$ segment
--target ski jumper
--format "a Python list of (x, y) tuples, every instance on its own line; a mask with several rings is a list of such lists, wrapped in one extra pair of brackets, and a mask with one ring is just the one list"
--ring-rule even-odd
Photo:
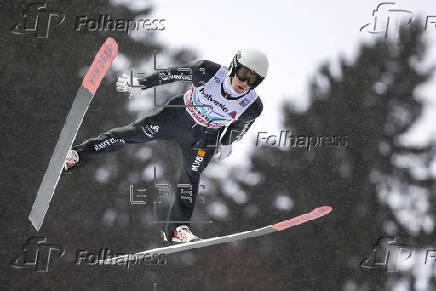
[[(139, 83), (146, 89), (180, 80), (191, 81), (192, 87), (183, 95), (175, 96), (169, 100), (163, 110), (152, 116), (147, 117), (123, 127), (112, 129), (73, 147), (78, 153), (80, 158), (78, 168), (104, 153), (111, 152), (122, 148), (128, 144), (143, 143), (154, 140), (173, 140), (180, 146), (183, 157), (182, 168), (178, 184), (189, 184), (192, 192), (191, 199), (186, 199), (186, 188), (178, 187), (170, 207), (168, 218), (169, 223), (164, 227), (167, 238), (178, 225), (188, 225), (192, 215), (199, 187), (200, 175), (207, 166), (215, 152), (217, 141), (221, 140), (221, 144), (228, 145), (242, 138), (253, 122), (261, 113), (263, 106), (261, 101), (254, 90), (250, 90), (241, 96), (231, 96), (225, 91), (223, 83), (228, 75), (228, 68), (210, 61), (203, 60), (181, 67), (173, 67), (161, 72), (157, 72), (144, 79), (140, 79)], [(173, 105), (183, 105), (191, 107), (170, 107)], [(189, 74), (185, 73), (190, 69)]]

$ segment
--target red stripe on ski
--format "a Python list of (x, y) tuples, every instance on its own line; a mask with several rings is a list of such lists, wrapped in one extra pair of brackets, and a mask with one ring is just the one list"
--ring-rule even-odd
[(109, 37), (102, 46), (95, 57), (93, 62), (82, 82), (82, 86), (86, 88), (91, 94), (95, 94), (96, 91), (109, 68), (113, 60), (117, 56), (118, 50), (118, 44), (113, 38)]
[(332, 207), (328, 206), (324, 206), (313, 209), (310, 213), (303, 214), (301, 215), (288, 220), (283, 221), (279, 223), (272, 225), (272, 228), (278, 231), (279, 231), (295, 226), (302, 224), (308, 221), (317, 219), (323, 216), (328, 214), (332, 211)]

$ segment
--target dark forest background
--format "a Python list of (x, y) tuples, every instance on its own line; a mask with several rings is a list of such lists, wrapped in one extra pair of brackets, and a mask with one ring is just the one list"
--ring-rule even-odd
[[(38, 188), (83, 75), (101, 44), (110, 35), (118, 41), (120, 52), (130, 63), (122, 69), (142, 70), (145, 64), (151, 65), (154, 50), (158, 50), (161, 66), (180, 65), (197, 59), (189, 48), (171, 52), (155, 39), (156, 31), (147, 33), (144, 39), (133, 39), (120, 32), (75, 32), (70, 29), (77, 15), (111, 14), (124, 19), (153, 17), (152, 9), (134, 11), (101, 0), (89, 2), (49, 2), (50, 8), (60, 10), (66, 15), (65, 25), (52, 28), (48, 39), (38, 39), (31, 35), (21, 36), (6, 31), (20, 20), (19, 12), (24, 8), (22, 1), (2, 5), (0, 11), (2, 34), (0, 41), (1, 91), (1, 135), (0, 290), (152, 290), (155, 283), (157, 290), (391, 290), (400, 281), (416, 291), (417, 277), (422, 275), (419, 268), (388, 273), (381, 269), (360, 268), (361, 261), (370, 256), (374, 244), (381, 236), (395, 236), (400, 241), (424, 250), (434, 243), (435, 188), (429, 169), (433, 160), (434, 146), (416, 147), (400, 144), (400, 137), (410, 129), (422, 114), (423, 105), (416, 92), (419, 87), (431, 79), (432, 69), (423, 69), (422, 62), (427, 48), (422, 27), (411, 25), (402, 30), (397, 40), (380, 38), (371, 43), (361, 44), (355, 58), (351, 62), (339, 57), (340, 74), (334, 74), (329, 63), (322, 64), (310, 83), (310, 105), (306, 111), (298, 111), (287, 102), (283, 104), (283, 127), (296, 135), (316, 136), (335, 135), (347, 136), (347, 147), (306, 150), (297, 148), (285, 150), (271, 147), (256, 148), (250, 156), (250, 168), (225, 168), (227, 179), (222, 179), (222, 167), (214, 163), (204, 172), (205, 202), (198, 201), (194, 220), (213, 220), (212, 224), (195, 224), (195, 231), (205, 238), (262, 227), (300, 214), (322, 205), (331, 205), (334, 210), (327, 217), (294, 229), (259, 238), (170, 255), (164, 266), (133, 266), (128, 271), (118, 266), (75, 266), (76, 249), (98, 250), (106, 247), (115, 252), (133, 252), (159, 246), (159, 225), (153, 223), (153, 201), (159, 200), (153, 179), (153, 167), (157, 167), (158, 181), (175, 186), (181, 161), (177, 145), (165, 141), (127, 147), (77, 171), (62, 175), (41, 231), (37, 234), (27, 219)], [(93, 100), (78, 133), (75, 144), (109, 129), (127, 124), (155, 110), (149, 106), (141, 112), (129, 110), (133, 104), (139, 104), (152, 96), (149, 92), (133, 101), (115, 91), (115, 80), (122, 70), (113, 68), (102, 83)], [(22, 246), (28, 238), (36, 235), (47, 237), (48, 242), (63, 246), (67, 251), (63, 258), (52, 263), (48, 273), (12, 269), (9, 263), (22, 254)], [(147, 189), (150, 194), (145, 205), (129, 205), (129, 185)], [(159, 88), (159, 100), (163, 102), (187, 86), (180, 84)], [(162, 197), (157, 212), (160, 219), (165, 219), (170, 197)], [(434, 276), (428, 279), (428, 290), (436, 290)], [(425, 175), (418, 175), (414, 169), (418, 166), (427, 170)]]

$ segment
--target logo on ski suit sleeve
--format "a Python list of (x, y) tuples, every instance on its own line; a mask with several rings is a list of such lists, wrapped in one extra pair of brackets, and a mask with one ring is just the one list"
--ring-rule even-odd
[(95, 151), (99, 151), (108, 147), (118, 142), (126, 143), (125, 142), (125, 140), (121, 138), (119, 139), (113, 138), (109, 138), (111, 139), (108, 139), (93, 146)]
[(159, 126), (157, 125), (143, 125), (145, 126), (141, 126), (141, 128), (145, 135), (147, 135), (149, 137), (153, 137), (159, 130)]

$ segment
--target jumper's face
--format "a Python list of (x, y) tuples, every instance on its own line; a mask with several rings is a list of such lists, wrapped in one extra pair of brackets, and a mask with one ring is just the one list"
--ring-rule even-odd
[(236, 93), (241, 94), (249, 90), (251, 86), (255, 85), (260, 80), (260, 76), (256, 73), (248, 68), (244, 66), (241, 66), (237, 71), (231, 80), (232, 86)]
[(249, 90), (248, 80), (242, 81), (239, 80), (237, 76), (233, 76), (231, 79), (231, 84), (233, 89), (236, 93), (241, 94)]

